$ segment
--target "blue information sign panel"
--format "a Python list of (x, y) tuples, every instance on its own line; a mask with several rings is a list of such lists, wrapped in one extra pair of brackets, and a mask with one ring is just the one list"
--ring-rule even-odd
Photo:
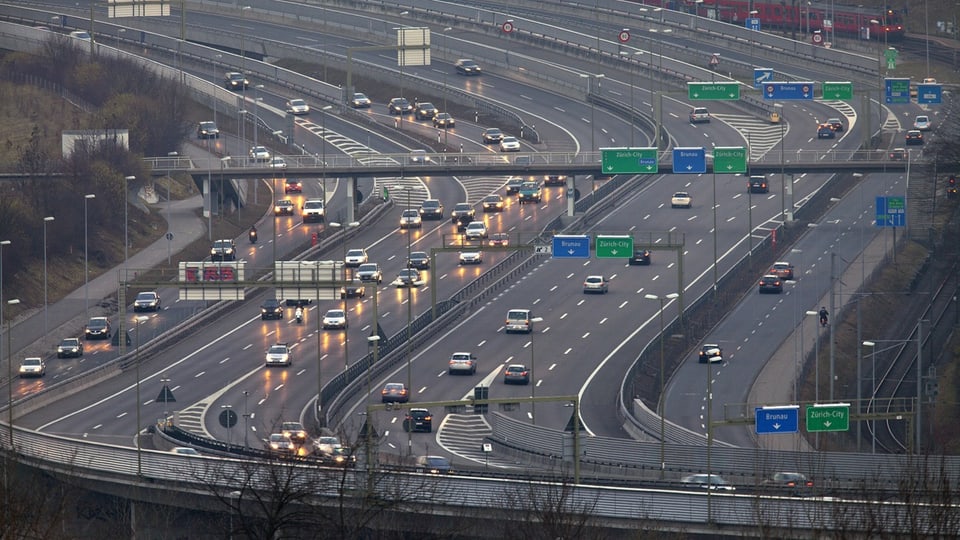
[(769, 434), (794, 433), (798, 432), (798, 427), (799, 407), (795, 405), (788, 406), (762, 407), (755, 408), (755, 414), (756, 432), (758, 435), (763, 434)]
[(926, 84), (919, 84), (917, 87), (917, 104), (942, 104), (942, 85), (928, 83)]
[(756, 31), (760, 31), (761, 27), (761, 23), (759, 18), (745, 18), (745, 28)]
[(590, 251), (591, 237), (587, 235), (556, 235), (553, 237), (552, 252), (554, 258), (590, 258)]
[(678, 147), (673, 149), (673, 173), (680, 174), (701, 174), (706, 172), (706, 156), (704, 147)]
[(762, 88), (764, 83), (772, 81), (774, 77), (774, 68), (754, 68), (754, 88), (758, 89)]
[(885, 90), (885, 102), (888, 104), (905, 104), (910, 102), (910, 78), (884, 78)]
[(764, 99), (785, 100), (812, 100), (814, 97), (814, 82), (767, 82), (762, 85)]
[(880, 196), (876, 196), (876, 226), (881, 227), (906, 227), (906, 210), (905, 197), (901, 196), (888, 197)]

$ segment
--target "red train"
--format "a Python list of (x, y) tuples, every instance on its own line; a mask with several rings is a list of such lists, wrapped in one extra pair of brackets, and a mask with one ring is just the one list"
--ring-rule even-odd
[(842, 5), (829, 2), (809, 2), (805, 0), (768, 1), (762, 0), (642, 0), (645, 4), (660, 5), (666, 8), (697, 14), (701, 16), (741, 25), (750, 17), (751, 10), (756, 11), (753, 17), (760, 19), (761, 28), (775, 28), (805, 34), (817, 31), (828, 32), (823, 22), (831, 20), (835, 34), (864, 39), (880, 39), (890, 42), (902, 40), (905, 34), (902, 13), (896, 10)]

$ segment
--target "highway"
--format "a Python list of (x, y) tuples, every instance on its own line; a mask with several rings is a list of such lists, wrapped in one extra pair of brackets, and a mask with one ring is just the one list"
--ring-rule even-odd
[[(653, 340), (657, 304), (642, 295), (677, 292), (675, 255), (656, 250), (651, 267), (628, 267), (618, 261), (547, 261), (434, 343), (416, 352), (409, 364), (372, 385), (375, 392), (385, 381), (412, 382), (413, 401), (455, 399), (468, 394), (476, 384), (490, 383), (491, 397), (582, 394), (584, 422), (592, 434), (625, 437), (612, 410), (617, 386), (631, 357), (619, 353), (619, 346)], [(314, 324), (331, 302), (312, 306), (303, 327), (284, 321), (259, 321), (257, 306), (268, 292), (260, 292), (196, 335), (175, 344), (144, 368), (141, 385), (144, 419), (161, 416), (164, 406), (151, 400), (167, 377), (177, 397), (179, 419), (219, 439), (237, 441), (265, 436), (279, 421), (304, 416), (317, 392), (317, 360), (323, 380), (336, 373), (348, 362), (366, 353), (365, 339), (373, 325), (372, 293), (361, 300), (350, 300), (349, 358), (344, 358), (341, 332), (317, 331)], [(507, 180), (503, 178), (377, 178), (377, 185), (363, 186), (369, 195), (387, 186), (396, 205), (392, 212), (342, 248), (365, 247), (384, 268), (384, 283), (379, 292), (378, 321), (388, 334), (403, 330), (408, 318), (428, 310), (431, 287), (444, 299), (505, 255), (488, 251), (480, 267), (458, 268), (454, 253), (439, 256), (435, 279), (409, 294), (386, 285), (403, 265), (408, 250), (435, 248), (452, 228), (448, 220), (424, 223), (424, 229), (408, 233), (397, 230), (399, 211), (432, 196), (442, 200), (447, 210), (464, 199), (474, 204)], [(818, 242), (803, 248), (802, 277), (780, 297), (754, 298), (765, 306), (738, 305), (712, 338), (724, 342), (730, 359), (717, 371), (713, 406), (742, 403), (747, 390), (742, 382), (758, 370), (767, 349), (780, 343), (800, 310), (826, 288), (822, 255), (831, 248), (848, 261), (862, 244), (861, 229), (869, 228), (869, 209), (861, 205), (812, 231)], [(649, 234), (659, 242), (668, 234), (684, 237), (684, 294), (694, 297), (710, 289), (713, 252), (712, 179), (707, 176), (663, 175), (622, 196), (615, 209), (588, 232)], [(816, 140), (815, 122), (838, 113), (819, 101), (785, 107), (786, 124), (774, 126), (720, 103), (709, 105), (715, 121), (694, 126), (685, 120), (691, 105), (669, 98), (664, 101), (664, 123), (677, 146), (750, 146), (752, 157), (786, 148), (853, 148), (859, 143), (857, 106), (840, 108), (850, 128), (840, 139)], [(623, 144), (631, 138), (631, 125), (599, 109), (489, 72), (478, 80), (449, 76), (445, 81), (501, 103), (519, 107), (550, 135), (546, 144), (552, 150)], [(22, 420), (48, 432), (131, 445), (135, 404), (133, 374), (129, 373)], [(747, 253), (747, 212), (758, 236), (789, 206), (775, 187), (768, 195), (747, 197), (743, 176), (717, 176), (717, 246), (721, 272)], [(384, 153), (411, 149), (332, 115), (323, 120), (328, 132), (318, 137), (316, 113), (297, 123), (297, 137), (311, 153), (340, 152), (358, 140)], [(669, 385), (667, 411), (672, 422), (702, 431), (704, 379), (695, 362), (683, 362)], [(534, 234), (563, 210), (561, 188), (547, 188), (543, 203), (533, 206), (510, 204), (503, 214), (485, 217), (492, 230)], [(386, 445), (402, 449), (416, 438), (413, 453), (441, 451), (434, 436), (401, 434), (397, 412), (378, 418), (377, 424), (391, 426), (384, 436)], [(504, 313), (511, 307), (527, 307), (544, 319), (530, 336), (502, 333)], [(297, 217), (277, 219), (278, 253), (324, 227), (299, 225)], [(570, 417), (569, 409), (545, 405), (534, 411), (525, 407), (510, 414), (561, 429)], [(263, 351), (277, 340), (295, 344), (295, 364), (288, 369), (263, 368)], [(473, 351), (481, 360), (476, 376), (451, 377), (445, 373), (446, 360), (453, 351)], [(261, 244), (241, 247), (242, 256), (254, 266), (268, 266), (272, 257), (272, 230), (261, 226)], [(504, 363), (529, 363), (534, 369), (533, 385), (503, 386), (498, 375)], [(580, 291), (583, 276), (597, 272), (611, 278), (611, 293), (586, 297)], [(829, 178), (807, 174), (793, 180), (793, 201), (799, 204)], [(215, 418), (227, 407), (249, 416), (249, 432), (222, 429)], [(480, 126), (460, 118), (448, 137), (479, 148)], [(327, 180), (331, 217), (344, 205), (343, 183)], [(153, 320), (179, 316), (167, 311), (193, 310), (163, 296), (168, 309), (141, 326), (140, 332), (156, 332)], [(774, 332), (752, 340), (756, 313), (772, 313)], [(431, 67), (404, 69), (408, 77), (437, 77), (437, 70), (452, 74), (451, 65), (440, 62)], [(680, 189), (694, 194), (694, 208), (669, 209), (669, 196)], [(608, 73), (605, 78), (620, 81), (600, 89), (621, 100), (626, 96), (622, 85), (632, 75)], [(285, 97), (263, 89), (264, 109), (279, 108)], [(285, 35), (287, 28), (264, 23), (257, 28), (265, 37)], [(363, 59), (388, 67), (396, 58), (369, 52)], [(307, 183), (302, 199), (323, 193), (320, 180)], [(731, 443), (753, 445), (745, 434), (723, 434)], [(432, 136), (437, 130), (406, 121), (404, 127)], [(390, 124), (381, 102), (367, 113)], [(191, 24), (217, 25), (222, 18), (196, 18)], [(333, 49), (364, 44), (339, 39)], [(881, 185), (894, 186), (895, 178), (878, 178)], [(442, 411), (435, 411), (435, 427), (443, 421)], [(804, 289), (800, 301), (789, 297)]]

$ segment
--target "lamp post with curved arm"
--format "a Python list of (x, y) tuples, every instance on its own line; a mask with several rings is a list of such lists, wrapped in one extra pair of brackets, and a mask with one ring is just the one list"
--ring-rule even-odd
[[(9, 447), (14, 448), (13, 440), (13, 376), (12, 339), (12, 321), (8, 316), (7, 321), (7, 341), (8, 363), (8, 418), (9, 440)], [(9, 299), (6, 305), (13, 306), (20, 303), (20, 299)], [(0, 305), (0, 312), (6, 306)]]
[(679, 297), (679, 293), (671, 293), (661, 296), (653, 294), (645, 294), (644, 298), (659, 301), (659, 313), (660, 332), (659, 337), (660, 355), (659, 394), (658, 405), (660, 420), (660, 450), (661, 478), (665, 471), (665, 402), (664, 397), (665, 375), (664, 328), (663, 312), (665, 301), (675, 299)]
[(54, 221), (55, 217), (51, 216), (43, 217), (43, 237), (44, 269), (43, 273), (44, 295), (44, 334), (46, 335), (48, 331), (48, 281), (47, 258), (47, 223)]
[[(344, 272), (343, 279), (344, 283), (342, 291), (342, 307), (344, 314), (343, 341), (344, 353), (344, 366), (345, 372), (349, 367), (348, 342), (348, 320), (347, 297), (346, 288), (351, 282), (346, 273), (346, 266), (344, 266)], [(346, 258), (346, 237), (348, 229), (360, 226), (359, 222), (342, 223), (334, 222), (328, 224), (331, 228), (338, 229), (342, 229), (342, 235), (341, 240), (344, 265)]]
[(95, 194), (86, 194), (84, 197), (84, 285), (85, 307), (85, 315), (88, 316), (89, 308), (89, 281), (88, 258), (88, 211), (87, 204), (89, 200), (95, 198)]

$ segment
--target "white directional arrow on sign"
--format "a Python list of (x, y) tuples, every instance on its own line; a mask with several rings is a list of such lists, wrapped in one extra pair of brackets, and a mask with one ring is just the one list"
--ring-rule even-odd
[(781, 424), (780, 423), (776, 423), (771, 426), (775, 429), (779, 430), (781, 426)]

